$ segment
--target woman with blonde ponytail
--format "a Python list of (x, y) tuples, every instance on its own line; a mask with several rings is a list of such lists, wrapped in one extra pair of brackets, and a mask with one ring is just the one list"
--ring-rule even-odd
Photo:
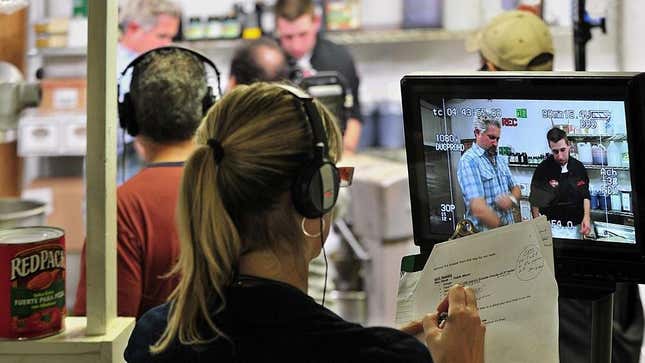
[[(347, 322), (306, 295), (309, 262), (319, 254), (329, 230), (330, 212), (336, 197), (318, 217), (307, 217), (296, 196), (302, 172), (322, 154), (332, 170), (341, 153), (342, 141), (340, 132), (330, 113), (316, 101), (301, 102), (285, 85), (258, 83), (250, 86), (238, 86), (216, 103), (204, 119), (196, 135), (197, 148), (185, 164), (178, 208), (178, 223), (181, 242), (180, 259), (173, 272), (180, 276), (180, 281), (167, 303), (150, 310), (139, 319), (125, 353), (127, 362), (366, 362), (440, 362), (483, 362), (484, 328), (481, 324), (472, 289), (454, 286), (435, 312), (401, 330), (374, 327), (370, 328)], [(322, 142), (316, 141), (319, 127), (311, 120), (312, 112), (322, 126)], [(439, 327), (439, 310), (448, 312), (449, 319)], [(432, 353), (426, 347), (410, 334), (422, 334)], [(323, 207), (328, 193), (320, 193)]]

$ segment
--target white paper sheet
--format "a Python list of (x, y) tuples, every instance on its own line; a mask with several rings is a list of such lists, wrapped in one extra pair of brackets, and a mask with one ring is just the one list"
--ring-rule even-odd
[(475, 288), (481, 318), (487, 326), (485, 345), (485, 361), (498, 363), (509, 362), (542, 363), (559, 362), (558, 345), (558, 291), (554, 273), (552, 237), (549, 224), (544, 216), (534, 220), (503, 227), (435, 245), (423, 271), (404, 274), (400, 282), (398, 298), (397, 323), (402, 325), (410, 321), (419, 319), (427, 313), (435, 311), (437, 305), (446, 295), (449, 288), (457, 282)]

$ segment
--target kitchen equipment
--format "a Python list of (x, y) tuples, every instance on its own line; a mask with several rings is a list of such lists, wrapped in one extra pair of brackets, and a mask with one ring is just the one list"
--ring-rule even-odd
[(611, 194), (610, 198), (611, 202), (611, 210), (614, 211), (621, 211), (622, 209), (622, 197), (620, 192), (616, 192), (616, 193)]
[(622, 141), (618, 143), (620, 146), (621, 162), (621, 166), (625, 167), (629, 167), (629, 158), (628, 145), (626, 141)]
[(596, 233), (597, 239), (601, 241), (607, 241), (629, 243), (635, 243), (635, 231), (634, 227), (603, 222), (597, 221), (593, 221), (594, 227)]
[(45, 203), (35, 201), (12, 198), (0, 198), (0, 230), (15, 227), (40, 226), (45, 224)]
[(609, 166), (613, 166), (617, 167), (622, 165), (622, 159), (621, 148), (616, 142), (612, 141), (610, 141), (608, 146), (607, 147), (606, 151), (607, 155), (607, 165)]
[(632, 203), (631, 205), (632, 199), (632, 193), (631, 189), (627, 189), (625, 190), (621, 190), (621, 192), (622, 210), (626, 212), (632, 212)]
[[(8, 130), (15, 130), (17, 126), (19, 114), (25, 107), (36, 106), (40, 100), (40, 86), (36, 84), (24, 82), (21, 72), (13, 65), (9, 63), (0, 61), (0, 137)], [(14, 140), (0, 140), (0, 142), (9, 142)]]
[(607, 151), (604, 145), (600, 144), (593, 144), (591, 148), (592, 152), (592, 163), (595, 165), (606, 165), (607, 163)]
[(577, 143), (578, 154), (579, 156), (579, 161), (583, 163), (584, 164), (593, 164), (592, 148), (591, 144), (588, 142)]
[(609, 210), (611, 207), (611, 200), (609, 195), (602, 191), (601, 191), (597, 193), (598, 204), (598, 208), (596, 209), (605, 210)]
[(599, 202), (598, 199), (598, 192), (590, 189), (590, 198), (591, 196), (590, 203), (590, 209), (598, 209)]

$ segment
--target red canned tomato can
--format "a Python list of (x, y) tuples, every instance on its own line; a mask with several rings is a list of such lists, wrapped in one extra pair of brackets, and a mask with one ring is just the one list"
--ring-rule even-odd
[(65, 242), (63, 230), (51, 227), (21, 227), (0, 230), (0, 339), (22, 339), (37, 338), (55, 334), (63, 330), (66, 313), (65, 300)]

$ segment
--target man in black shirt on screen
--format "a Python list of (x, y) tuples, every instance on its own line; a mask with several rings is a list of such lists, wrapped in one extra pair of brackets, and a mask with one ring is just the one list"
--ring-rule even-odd
[[(535, 219), (541, 214), (546, 215), (556, 229), (561, 227), (571, 229), (575, 228), (582, 236), (588, 236), (591, 230), (590, 207), (589, 178), (584, 165), (576, 159), (570, 156), (570, 144), (565, 132), (555, 127), (548, 131), (547, 138), (552, 155), (540, 163), (532, 176), (530, 198), (532, 214)], [(581, 237), (576, 233), (577, 238)]]

